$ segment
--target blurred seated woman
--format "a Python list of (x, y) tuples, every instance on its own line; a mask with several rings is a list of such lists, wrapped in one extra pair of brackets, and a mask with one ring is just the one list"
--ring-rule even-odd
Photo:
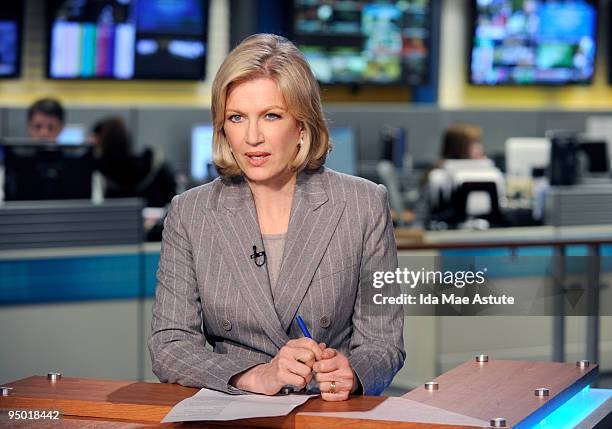
[(152, 150), (147, 148), (140, 154), (134, 154), (132, 150), (131, 139), (124, 120), (118, 117), (108, 117), (95, 124), (92, 131), (92, 135), (97, 157), (97, 168), (105, 177), (105, 198), (118, 198), (139, 197), (145, 199), (147, 207), (165, 207), (176, 193), (176, 184), (173, 173), (168, 164), (161, 161), (157, 155)]
[(427, 169), (421, 179), (421, 185), (426, 185), (431, 179), (432, 173), (436, 174), (438, 169), (442, 168), (446, 160), (475, 159), (486, 159), (483, 146), (480, 142), (482, 135), (482, 130), (479, 126), (468, 123), (455, 123), (446, 128), (442, 137), (442, 146), (440, 152), (439, 158), (431, 168)]
[(482, 130), (479, 126), (467, 123), (455, 123), (448, 127), (445, 131), (443, 136), (441, 153), (440, 154), (440, 159), (437, 164), (438, 167), (442, 166), (445, 160), (454, 159), (484, 159), (485, 157), (483, 146), (481, 145)]
[[(486, 158), (483, 147), (481, 143), (482, 129), (477, 125), (466, 123), (456, 123), (449, 126), (443, 134), (440, 158), (433, 169), (428, 172), (426, 177), (427, 187), (425, 194), (428, 199), (429, 221), (445, 223), (445, 226), (463, 225), (465, 221), (475, 217), (486, 219), (496, 224), (504, 223), (496, 203), (503, 188), (503, 178), (492, 162)], [(430, 223), (430, 227), (441, 227)]]

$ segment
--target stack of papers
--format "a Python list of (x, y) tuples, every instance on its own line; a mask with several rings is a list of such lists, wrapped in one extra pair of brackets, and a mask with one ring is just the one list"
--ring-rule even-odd
[(225, 421), (238, 419), (283, 416), (288, 414), (296, 407), (303, 404), (310, 398), (319, 395), (305, 395), (295, 394), (283, 396), (269, 396), (252, 394), (248, 395), (232, 395), (208, 389), (201, 389), (197, 394), (178, 403), (163, 419), (162, 423), (190, 421)]
[(338, 418), (345, 418), (365, 420), (373, 420), (417, 423), (459, 426), (480, 427), (489, 427), (489, 422), (449, 411), (412, 400), (407, 399), (400, 397), (388, 397), (382, 402), (370, 410), (365, 411), (339, 412), (300, 412), (297, 414), (312, 416)]

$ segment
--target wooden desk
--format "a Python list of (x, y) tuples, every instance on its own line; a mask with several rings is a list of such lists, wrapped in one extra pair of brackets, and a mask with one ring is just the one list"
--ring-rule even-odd
[[(524, 427), (530, 427), (536, 424), (548, 414), (595, 380), (598, 373), (597, 364), (583, 369), (569, 363), (529, 361), (497, 360), (481, 363), (468, 361), (434, 379), (439, 383), (439, 390), (431, 392), (424, 389), (415, 389), (403, 396), (410, 399), (446, 410), (488, 421), (494, 418), (501, 417), (506, 418), (508, 428), (520, 424)], [(535, 397), (535, 389), (547, 387), (551, 394), (547, 397)]]
[[(57, 409), (62, 410), (64, 418), (75, 418), (83, 420), (100, 419), (107, 421), (148, 424), (154, 424), (160, 427), (216, 427), (220, 426), (241, 427), (293, 428), (319, 427), (319, 418), (302, 418), (302, 425), (296, 425), (296, 410), (287, 416), (241, 420), (239, 425), (235, 422), (208, 424), (185, 423), (172, 425), (159, 423), (172, 407), (182, 400), (194, 395), (199, 390), (170, 384), (99, 380), (64, 377), (55, 383), (42, 376), (34, 376), (7, 384), (14, 389), (9, 397), (0, 397), (0, 408), (29, 409)], [(355, 397), (349, 401), (340, 403), (329, 403), (316, 398), (299, 407), (300, 411), (316, 412), (321, 411), (361, 411), (373, 408), (385, 399), (384, 397)], [(403, 425), (393, 427), (429, 429), (428, 426)], [(374, 422), (368, 422), (373, 429)], [(326, 423), (331, 423), (329, 419), (325, 419)], [(316, 425), (311, 427), (310, 421)], [(93, 426), (104, 428), (108, 426)]]
[[(86, 421), (88, 428), (103, 429), (133, 428), (214, 427), (224, 426), (245, 428), (250, 427), (283, 428), (355, 427), (355, 423), (360, 423), (359, 427), (370, 428), (385, 428), (430, 429), (442, 427), (446, 429), (466, 429), (465, 427), (453, 426), (424, 425), (413, 423), (400, 424), (396, 422), (366, 421), (358, 421), (350, 419), (335, 419), (306, 416), (296, 416), (298, 409), (286, 416), (270, 418), (244, 419), (239, 422), (162, 424), (159, 423), (175, 404), (195, 394), (199, 390), (170, 384), (99, 380), (64, 377), (59, 382), (52, 382), (41, 376), (33, 376), (7, 385), (14, 389), (9, 397), (0, 397), (0, 408), (31, 409), (62, 409), (64, 420), (69, 426), (74, 418), (81, 422)], [(364, 411), (373, 408), (386, 399), (385, 397), (355, 397), (348, 401), (339, 403), (326, 402), (319, 399), (312, 399), (300, 407), (298, 411), (317, 412)], [(46, 422), (49, 427), (53, 427), (51, 422)], [(130, 423), (125, 426), (118, 423)]]
[[(354, 397), (347, 401), (336, 403), (313, 399), (286, 416), (270, 418), (246, 419), (233, 422), (164, 424), (159, 423), (175, 404), (195, 394), (198, 389), (169, 384), (98, 380), (64, 377), (55, 383), (45, 377), (35, 376), (7, 384), (14, 389), (9, 396), (0, 397), (0, 409), (51, 409), (62, 410), (66, 427), (87, 427), (93, 429), (191, 427), (251, 427), (312, 429), (323, 427), (343, 428), (462, 429), (487, 427), (487, 425), (458, 425), (442, 418), (450, 413), (487, 422), (494, 417), (506, 417), (509, 428), (518, 423), (537, 422), (563, 401), (589, 383), (597, 375), (597, 365), (582, 370), (572, 364), (520, 361), (492, 361), (482, 364), (470, 360), (436, 379), (440, 384), (440, 391), (428, 392), (421, 386), (406, 395), (406, 415), (417, 408), (429, 412), (429, 423), (407, 422), (396, 422), (388, 420), (367, 420), (356, 418), (341, 418), (329, 413), (367, 411), (372, 410), (388, 399), (384, 397)], [(533, 388), (545, 386), (550, 388), (550, 397), (534, 399)], [(55, 427), (51, 421), (35, 422), (36, 427)], [(5, 418), (0, 423), (0, 427), (17, 427)], [(19, 427), (30, 427), (24, 421)], [(320, 413), (315, 416), (301, 413)]]

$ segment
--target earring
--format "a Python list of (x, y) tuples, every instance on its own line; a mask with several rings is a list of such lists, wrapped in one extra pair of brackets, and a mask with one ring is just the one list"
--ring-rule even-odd
[(303, 138), (304, 137), (300, 137), (300, 143), (299, 141), (298, 147), (299, 147), (301, 148), (304, 143)]

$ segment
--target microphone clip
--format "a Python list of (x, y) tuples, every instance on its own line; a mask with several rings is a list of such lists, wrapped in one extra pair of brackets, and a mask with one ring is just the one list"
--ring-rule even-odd
[[(266, 254), (264, 250), (263, 250), (259, 252), (258, 253), (257, 248), (254, 244), (253, 247), (253, 254), (250, 255), (250, 258), (254, 260), (256, 266), (258, 267), (262, 267), (266, 262)], [(258, 262), (259, 257), (264, 259)]]

